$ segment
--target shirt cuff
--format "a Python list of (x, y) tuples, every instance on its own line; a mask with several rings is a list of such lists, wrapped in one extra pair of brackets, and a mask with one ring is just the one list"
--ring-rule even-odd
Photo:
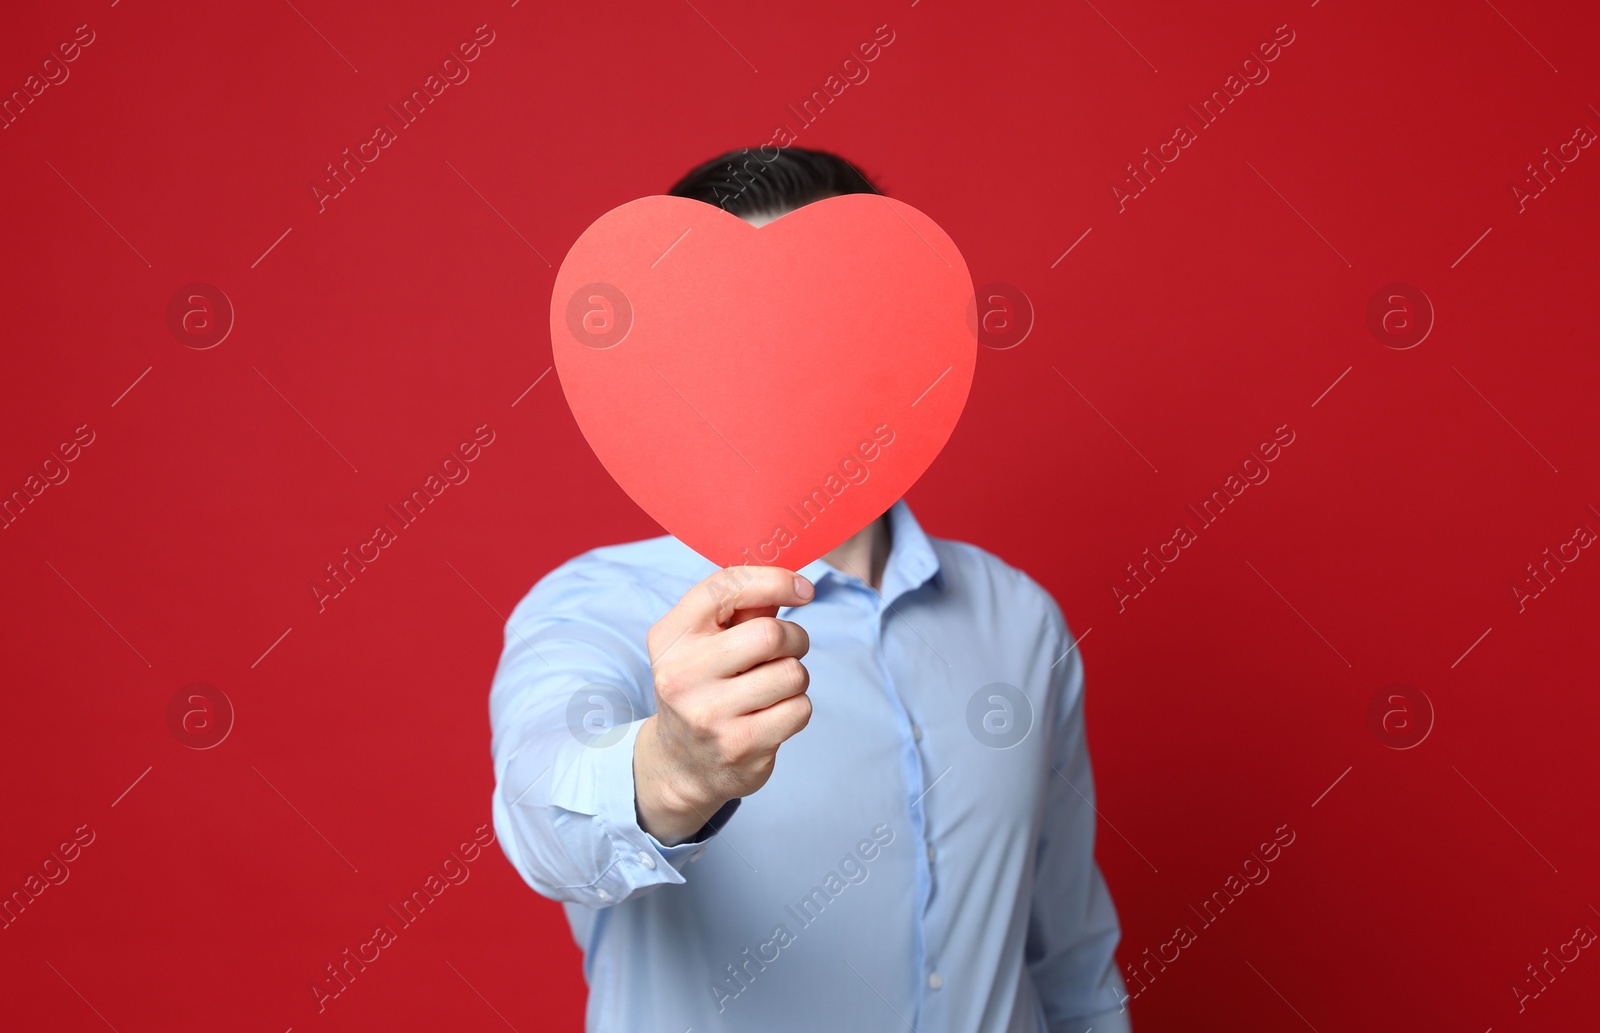
[(594, 895), (592, 906), (606, 907), (657, 885), (685, 883), (684, 868), (702, 857), (706, 840), (717, 834), (741, 802), (736, 798), (725, 803), (689, 841), (667, 847), (639, 825), (636, 804), (633, 758), (636, 739), (643, 720), (630, 722), (622, 739), (598, 751), (593, 761), (593, 783), (598, 793), (598, 815), (613, 842), (613, 861), (591, 888)]

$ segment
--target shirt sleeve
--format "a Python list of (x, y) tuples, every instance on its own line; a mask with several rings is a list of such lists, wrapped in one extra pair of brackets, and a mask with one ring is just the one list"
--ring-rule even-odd
[(650, 611), (650, 592), (574, 568), (580, 557), (544, 578), (515, 610), (506, 626), (504, 648), (490, 693), (491, 745), (496, 781), (492, 802), (493, 823), (505, 855), (529, 886), (546, 897), (600, 910), (664, 885), (685, 883), (684, 869), (738, 806), (731, 800), (688, 842), (668, 847), (640, 827), (635, 806), (632, 750), (641, 722), (654, 712), (654, 692), (644, 637), (660, 614)]
[(1050, 781), (1038, 845), (1036, 876), (1025, 957), (1042, 1002), (1049, 1033), (1082, 1033), (1091, 1026), (1097, 1033), (1130, 1033), (1126, 991), (1114, 955), (1120, 936), (1120, 925), (1110, 894), (1094, 858), (1096, 822), (1095, 793), (1084, 719), (1084, 667), (1075, 641), (1053, 601), (1049, 605), (1056, 643), (1050, 658), (1060, 658), (1050, 672), (1056, 705), (1052, 736)]

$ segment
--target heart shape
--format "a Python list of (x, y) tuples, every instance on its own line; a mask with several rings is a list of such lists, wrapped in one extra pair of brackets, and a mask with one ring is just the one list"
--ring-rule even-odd
[(964, 407), (977, 361), (976, 307), (968, 267), (952, 240), (929, 217), (903, 202), (870, 193), (815, 201), (759, 228), (713, 205), (687, 198), (653, 195), (626, 203), (601, 216), (574, 242), (555, 279), (550, 312), (554, 364), (574, 418), (602, 464), (629, 496), (668, 531), (717, 565), (762, 564), (798, 569), (826, 553), (886, 511), (920, 477), (945, 445)]

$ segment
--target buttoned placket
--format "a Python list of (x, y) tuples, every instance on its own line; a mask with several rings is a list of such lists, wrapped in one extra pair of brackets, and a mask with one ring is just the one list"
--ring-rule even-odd
[[(874, 589), (855, 573), (841, 571), (822, 559), (802, 570), (814, 583), (825, 578), (834, 582), (835, 587), (867, 601), (873, 623), (873, 649), (886, 697), (898, 720), (907, 809), (911, 827), (913, 861), (916, 866), (919, 904), (915, 918), (915, 948), (914, 971), (919, 974), (913, 989), (915, 1006), (910, 1024), (921, 1033), (938, 1033), (949, 1028), (948, 996), (944, 994), (945, 976), (937, 967), (939, 959), (927, 957), (927, 928), (933, 900), (935, 852), (928, 827), (926, 799), (938, 775), (931, 776), (923, 754), (924, 729), (915, 720), (891, 673), (885, 638), (886, 625), (896, 613), (895, 602), (938, 575), (938, 560), (929, 555), (912, 557), (904, 552), (903, 537), (893, 544), (882, 578), (884, 590)], [(922, 561), (932, 560), (931, 570)]]
[(915, 996), (916, 1006), (912, 1021), (913, 1027), (921, 1029), (926, 991), (940, 989), (943, 984), (942, 976), (932, 967), (936, 960), (927, 957), (926, 918), (933, 896), (933, 847), (929, 844), (925, 802), (929, 778), (920, 745), (922, 738), (921, 728), (913, 719), (890, 669), (885, 640), (886, 625), (894, 612), (887, 597), (852, 575), (848, 580), (853, 587), (866, 595), (872, 608), (874, 635), (874, 655), (887, 697), (898, 717), (906, 786), (913, 793), (907, 800), (919, 892), (919, 906), (916, 918), (916, 948), (915, 971), (927, 974), (920, 979)]

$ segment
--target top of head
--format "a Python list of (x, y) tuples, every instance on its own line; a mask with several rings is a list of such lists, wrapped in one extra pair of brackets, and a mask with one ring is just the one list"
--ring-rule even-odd
[(783, 148), (766, 146), (727, 152), (694, 168), (667, 192), (671, 195), (691, 198), (712, 204), (759, 227), (809, 203), (829, 197), (857, 193), (882, 193), (875, 184), (846, 160), (830, 153), (791, 146)]

